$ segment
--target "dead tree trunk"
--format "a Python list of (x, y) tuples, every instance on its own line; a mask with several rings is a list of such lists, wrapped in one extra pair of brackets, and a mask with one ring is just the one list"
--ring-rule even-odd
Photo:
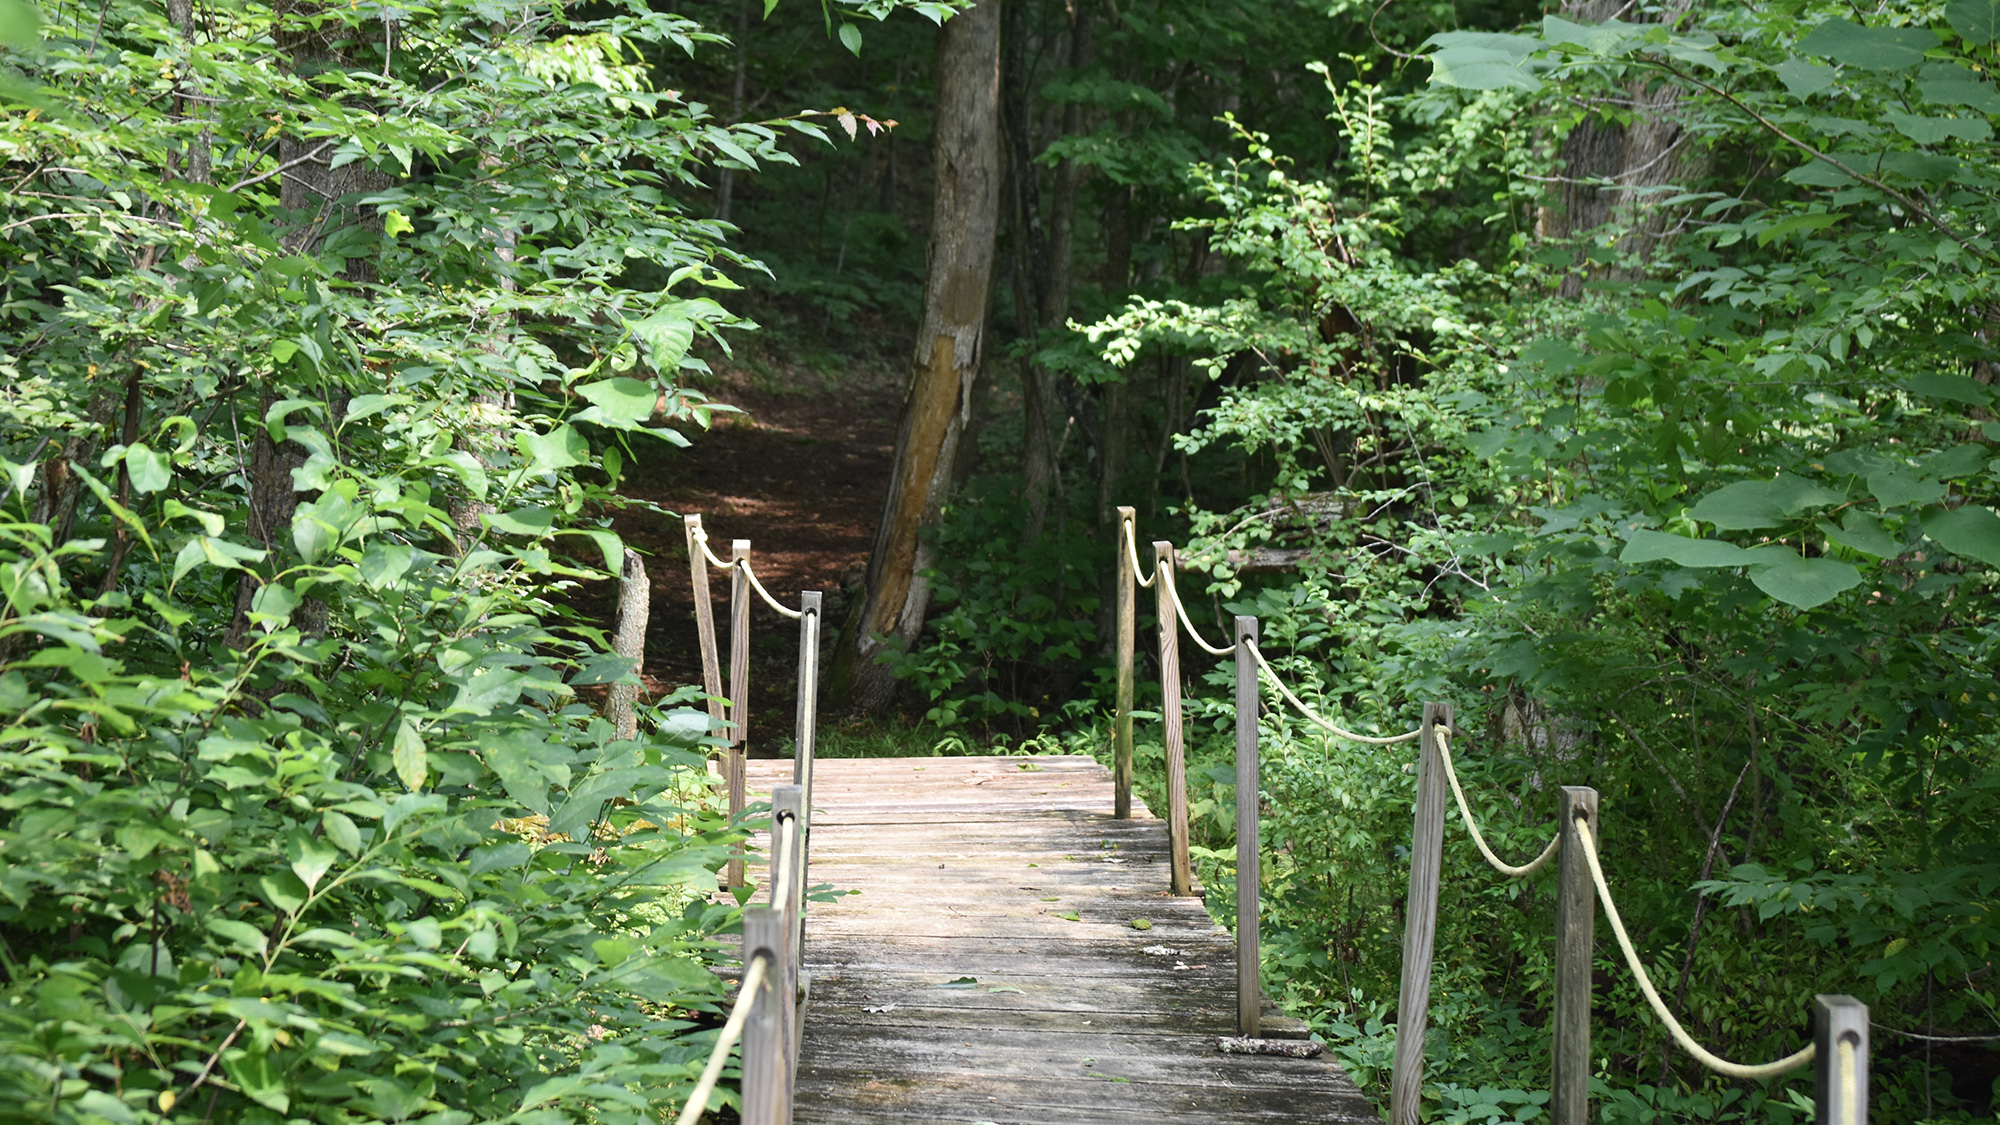
[(908, 646), (922, 627), (931, 591), (921, 572), (930, 565), (931, 549), (919, 532), (936, 524), (950, 484), (959, 440), (971, 415), (973, 383), (982, 358), (1000, 195), (999, 92), (1001, 0), (983, 1), (946, 22), (939, 32), (934, 204), (927, 278), (909, 389), (902, 410), (890, 483), (869, 563), (864, 592), (851, 608), (830, 679), (831, 694), (859, 711), (879, 711), (888, 705), (896, 685), (889, 669), (877, 661), (887, 651)]

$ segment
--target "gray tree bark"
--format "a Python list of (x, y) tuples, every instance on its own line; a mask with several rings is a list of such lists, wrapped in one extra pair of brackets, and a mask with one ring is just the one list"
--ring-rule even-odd
[(921, 572), (931, 565), (931, 548), (921, 532), (935, 527), (948, 491), (959, 442), (971, 415), (973, 385), (982, 360), (1001, 186), (999, 110), (1001, 0), (983, 1), (947, 21), (939, 31), (934, 202), (927, 277), (909, 388), (903, 405), (890, 482), (867, 571), (865, 589), (850, 610), (830, 676), (830, 694), (854, 709), (872, 712), (885, 709), (894, 694), (895, 678), (877, 659), (887, 651), (908, 646), (922, 628), (931, 590)]

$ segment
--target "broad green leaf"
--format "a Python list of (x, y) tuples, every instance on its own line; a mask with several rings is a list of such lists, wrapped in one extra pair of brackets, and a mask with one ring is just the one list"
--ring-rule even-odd
[(1531, 53), (1544, 46), (1539, 39), (1527, 36), (1479, 32), (1446, 32), (1431, 36), (1424, 45), (1440, 48), (1429, 56), (1433, 64), (1431, 83), (1473, 90), (1490, 90), (1512, 88), (1532, 91), (1540, 89), (1542, 82), (1527, 69), (1527, 61)]
[(1926, 535), (1954, 554), (1980, 561), (1992, 567), (2000, 567), (2000, 517), (1984, 505), (1968, 504), (1955, 509), (1930, 511), (1923, 516), (1922, 526)]
[(1774, 70), (1792, 96), (1803, 99), (1824, 90), (1834, 82), (1836, 75), (1833, 68), (1825, 64), (1801, 58), (1793, 57), (1777, 65)]
[(1786, 235), (1797, 232), (1815, 232), (1836, 225), (1848, 217), (1843, 213), (1814, 212), (1784, 216), (1763, 229), (1757, 234), (1757, 245), (1766, 246)]
[(1993, 131), (1989, 123), (1982, 119), (1930, 117), (1903, 113), (1893, 109), (1884, 110), (1884, 115), (1903, 135), (1920, 144), (1936, 144), (1953, 139), (1975, 142), (1982, 142), (1992, 138)]
[(39, 37), (40, 18), (36, 6), (21, 0), (0, 0), (0, 44), (24, 51), (32, 48), (37, 44)]
[(165, 453), (152, 449), (141, 441), (132, 445), (125, 454), (124, 463), (133, 488), (140, 493), (150, 493), (162, 490), (170, 483), (172, 476), (171, 461)]
[(314, 888), (338, 859), (336, 847), (330, 842), (300, 829), (294, 831), (287, 841), (286, 856), (292, 870), (309, 890)]
[(536, 766), (534, 759), (542, 745), (525, 734), (514, 734), (496, 740), (484, 749), (485, 761), (498, 777), (509, 797), (533, 813), (546, 815), (552, 810), (547, 796), (549, 781)]
[(269, 904), (287, 915), (295, 915), (304, 906), (307, 899), (307, 891), (300, 881), (289, 874), (280, 872), (275, 875), (267, 875), (259, 878), (258, 887)]
[(358, 827), (352, 819), (344, 813), (336, 810), (328, 810), (322, 814), (321, 822), (325, 836), (339, 848), (351, 855), (359, 855), (362, 845), (362, 841)]
[(1904, 468), (1893, 466), (1886, 466), (1870, 473), (1867, 478), (1868, 488), (1884, 508), (1913, 504), (1927, 504), (1935, 501), (1943, 495), (1946, 487), (1937, 480), (1920, 477)]
[(1670, 561), (1686, 567), (1732, 567), (1749, 565), (1760, 561), (1760, 550), (1747, 550), (1719, 540), (1700, 539), (1646, 530), (1636, 530), (1627, 535), (1627, 545), (1619, 556), (1620, 561), (1629, 564), (1659, 561)]
[(842, 22), (839, 31), (839, 37), (842, 44), (853, 54), (857, 56), (861, 53), (862, 41), (862, 33), (856, 25), (850, 22)]
[(405, 936), (415, 944), (424, 949), (437, 949), (442, 941), (442, 926), (436, 918), (429, 916), (415, 919), (406, 924)]
[(1991, 455), (1989, 447), (1976, 444), (1962, 444), (1931, 455), (1923, 460), (1920, 471), (1923, 476), (1944, 480), (1948, 480), (1970, 475), (1978, 471), (1986, 465)]
[(1784, 474), (1772, 481), (1747, 481), (1729, 485), (1705, 496), (1689, 511), (1692, 517), (1725, 530), (1742, 530), (1778, 525), (1810, 508), (1841, 502), (1846, 499), (1844, 494), (1822, 487), (1795, 475)]
[(554, 523), (554, 513), (548, 509), (539, 507), (526, 507), (503, 513), (489, 514), (483, 517), (495, 530), (505, 534), (525, 535), (538, 537), (548, 532)]
[(1833, 541), (1848, 548), (1883, 558), (1892, 558), (1902, 553), (1903, 544), (1886, 530), (1878, 520), (1864, 513), (1851, 509), (1843, 514), (1839, 526), (1824, 520), (1817, 525), (1819, 530)]
[(2000, 25), (2000, 0), (1953, 0), (1945, 6), (1945, 18), (1969, 46), (1977, 47), (1993, 42)]
[(2000, 114), (2000, 91), (1973, 72), (1953, 63), (1931, 63), (1921, 72), (1918, 86), (1926, 101), (1936, 105), (1965, 106), (1990, 115)]
[(260, 956), (265, 952), (268, 941), (261, 930), (245, 922), (210, 915), (204, 923), (208, 930), (232, 943), (237, 948)]
[(589, 446), (582, 434), (571, 425), (565, 424), (546, 434), (522, 433), (516, 438), (517, 449), (533, 462), (536, 471), (549, 472), (589, 463)]
[(1751, 581), (1761, 590), (1775, 599), (1802, 609), (1811, 609), (1860, 584), (1860, 572), (1850, 564), (1830, 558), (1804, 558), (1789, 550), (1777, 549), (1775, 553), (1763, 556), (1766, 560), (1750, 570)]
[(1910, 377), (1901, 384), (1909, 392), (1925, 397), (1942, 399), (1973, 405), (1985, 405), (1993, 401), (1994, 393), (1991, 388), (1966, 376), (1937, 372), (1925, 372)]
[[(223, 1065), (227, 1074), (244, 1095), (261, 1105), (279, 1114), (287, 1113), (290, 1106), (285, 1073), (264, 1050), (254, 1047), (240, 1052), (224, 1052)], [(251, 1038), (253, 1043), (261, 1041), (260, 1036)]]
[(377, 591), (393, 589), (412, 566), (415, 556), (415, 549), (407, 544), (376, 540), (369, 543), (359, 563), (358, 571), (363, 581)]
[(285, 625), (300, 602), (298, 594), (285, 584), (278, 582), (270, 582), (259, 586), (251, 602), (250, 615), (265, 632), (274, 632)]
[(584, 412), (583, 419), (620, 428), (631, 428), (652, 419), (660, 398), (660, 389), (650, 384), (626, 377), (616, 377), (577, 388), (577, 393), (593, 404), (593, 409)]
[(427, 778), (426, 748), (413, 720), (405, 716), (399, 723), (392, 747), (392, 763), (399, 778), (412, 793), (421, 791)]
[(1888, 28), (1864, 27), (1837, 17), (1821, 22), (1798, 46), (1806, 54), (1870, 70), (1889, 71), (1919, 66), (1924, 60), (1924, 52), (1939, 45), (1938, 35), (1926, 28)]

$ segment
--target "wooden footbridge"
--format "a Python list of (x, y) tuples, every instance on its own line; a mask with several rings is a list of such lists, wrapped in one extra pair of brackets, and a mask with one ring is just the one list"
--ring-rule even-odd
[[(1816, 997), (1813, 1043), (1769, 1064), (1730, 1063), (1692, 1041), (1658, 995), (1618, 914), (1598, 852), (1597, 793), (1577, 786), (1559, 790), (1556, 835), (1538, 857), (1515, 867), (1488, 848), (1451, 764), (1451, 708), (1427, 703), (1418, 730), (1383, 737), (1355, 733), (1321, 717), (1286, 686), (1259, 648), (1257, 619), (1237, 616), (1226, 647), (1202, 641), (1175, 593), (1173, 547), (1156, 542), (1153, 574), (1141, 578), (1130, 509), (1122, 509), (1118, 594), (1119, 673), (1112, 770), (1080, 757), (972, 757), (815, 761), (820, 595), (807, 591), (796, 610), (775, 600), (754, 577), (748, 541), (735, 540), (729, 561), (713, 556), (697, 517), (688, 517), (688, 545), (711, 718), (731, 739), (719, 762), (732, 813), (757, 833), (725, 875), (736, 888), (756, 874), (769, 904), (745, 908), (739, 994), (677, 1125), (696, 1125), (721, 1097), (716, 1088), (740, 1039), (740, 1116), (745, 1125), (949, 1122), (971, 1125), (1135, 1125), (1375, 1122), (1375, 1109), (1299, 1023), (1269, 1010), (1262, 993), (1259, 928), (1259, 716), (1265, 687), (1331, 736), (1384, 746), (1415, 741), (1416, 789), (1396, 1049), (1388, 1099), (1392, 1125), (1421, 1120), (1424, 1054), (1444, 819), (1451, 798), (1482, 857), (1506, 878), (1526, 878), (1554, 862), (1558, 877), (1549, 1114), (1553, 1125), (1589, 1122), (1590, 1016), (1598, 903), (1639, 986), (1679, 1048), (1719, 1073), (1755, 1080), (1816, 1063), (1818, 1122), (1867, 1125), (1868, 1009), (1848, 996)], [(1178, 646), (1181, 635), (1236, 667), (1236, 929), (1226, 932), (1209, 918), (1189, 869)], [(749, 609), (753, 594), (800, 625), (794, 758), (746, 762)], [(1157, 594), (1168, 817), (1159, 820), (1131, 793), (1135, 589), (1150, 586)], [(726, 714), (707, 566), (730, 571), (730, 660)]]

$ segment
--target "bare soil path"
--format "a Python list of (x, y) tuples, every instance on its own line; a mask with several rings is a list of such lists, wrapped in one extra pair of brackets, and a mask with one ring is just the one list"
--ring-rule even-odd
[[(652, 597), (644, 673), (649, 696), (700, 682), (700, 665), (681, 515), (700, 513), (715, 553), (727, 557), (731, 539), (751, 539), (756, 572), (775, 597), (795, 606), (801, 590), (818, 589), (827, 597), (823, 643), (830, 645), (847, 606), (844, 586), (857, 583), (871, 547), (889, 472), (901, 388), (885, 375), (846, 375), (831, 389), (819, 375), (787, 376), (783, 390), (760, 389), (751, 379), (733, 377), (714, 399), (741, 408), (744, 414), (720, 414), (709, 431), (681, 427), (694, 444), (678, 450), (655, 441), (640, 448), (621, 491), (632, 499), (650, 501), (674, 514), (666, 519), (637, 507), (619, 514), (613, 524), (626, 541), (645, 552)], [(750, 741), (753, 757), (775, 754), (789, 735), (796, 677), (797, 627), (758, 602), (752, 612)], [(729, 584), (725, 573), (713, 579), (716, 618), (726, 654)], [(602, 582), (580, 599), (581, 607), (608, 622), (613, 591)]]

